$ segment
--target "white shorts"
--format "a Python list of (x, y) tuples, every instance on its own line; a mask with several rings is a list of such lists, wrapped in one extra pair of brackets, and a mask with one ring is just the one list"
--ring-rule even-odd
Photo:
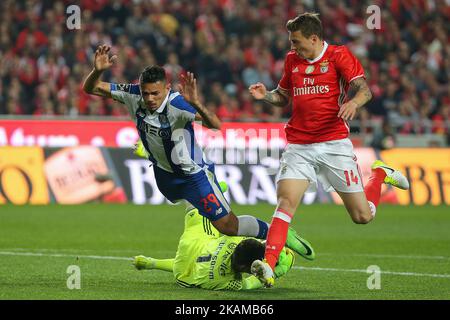
[(276, 181), (287, 179), (304, 179), (309, 180), (310, 184), (306, 192), (317, 192), (317, 183), (319, 180), (326, 192), (337, 191), (348, 193), (363, 192), (362, 176), (359, 167), (357, 163), (357, 159), (353, 152), (353, 145), (347, 137), (346, 139), (336, 140), (310, 144), (288, 144), (281, 158), (279, 171), (277, 175)]

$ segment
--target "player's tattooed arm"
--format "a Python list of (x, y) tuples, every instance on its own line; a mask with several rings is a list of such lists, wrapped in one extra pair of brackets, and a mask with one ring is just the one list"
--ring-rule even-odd
[(201, 121), (204, 126), (211, 129), (216, 129), (220, 130), (221, 126), (221, 122), (217, 115), (213, 113), (205, 107), (199, 102), (194, 103), (192, 102), (191, 101), (191, 105), (196, 109), (198, 113), (196, 114), (195, 119), (197, 121)]
[(361, 77), (354, 80), (350, 82), (351, 91), (352, 89), (356, 92), (354, 97), (349, 101), (341, 105), (338, 113), (338, 117), (339, 117), (346, 121), (351, 120), (355, 117), (357, 109), (365, 104), (372, 98), (372, 94), (365, 80)]
[(289, 101), (289, 97), (288, 93), (279, 88), (278, 88), (271, 91), (267, 92), (263, 100), (275, 106), (279, 107), (283, 107), (287, 105)]
[(286, 90), (284, 90), (279, 87), (272, 91), (268, 91), (263, 83), (259, 82), (254, 84), (249, 87), (249, 91), (252, 96), (256, 99), (265, 101), (275, 106), (283, 107), (289, 103), (289, 92)]
[(355, 102), (357, 105), (357, 107), (360, 107), (367, 103), (367, 102), (371, 100), (372, 96), (371, 90), (370, 89), (367, 84), (366, 80), (364, 78), (360, 77), (350, 82), (350, 88), (355, 92), (355, 96), (354, 97), (351, 101)]

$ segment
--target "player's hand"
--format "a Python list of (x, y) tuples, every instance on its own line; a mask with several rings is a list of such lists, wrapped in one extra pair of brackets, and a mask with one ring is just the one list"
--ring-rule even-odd
[(266, 97), (267, 90), (265, 86), (265, 85), (260, 82), (254, 84), (249, 87), (249, 91), (252, 96), (256, 99), (259, 100), (264, 99), (265, 95)]
[(199, 103), (199, 99), (197, 89), (197, 83), (193, 73), (191, 72), (187, 72), (186, 76), (182, 74), (181, 75), (181, 83), (179, 86), (179, 90), (186, 100), (187, 101), (196, 105), (200, 104)]
[(348, 101), (341, 106), (339, 111), (338, 113), (338, 117), (339, 117), (346, 121), (351, 120), (355, 117), (358, 106), (356, 102), (352, 101)]
[(94, 66), (95, 70), (99, 71), (103, 71), (111, 67), (117, 58), (116, 54), (110, 57), (109, 56), (109, 52), (111, 48), (110, 46), (104, 45), (100, 45), (95, 52), (94, 62)]

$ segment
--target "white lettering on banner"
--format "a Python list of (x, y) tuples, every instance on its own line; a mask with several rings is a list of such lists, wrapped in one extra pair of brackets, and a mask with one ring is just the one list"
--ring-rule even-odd
[(268, 174), (266, 168), (261, 166), (249, 166), (249, 169), (252, 174), (249, 189), (248, 204), (256, 204), (260, 200), (266, 201), (273, 205), (277, 203), (275, 186), (273, 181)]
[(37, 146), (46, 147), (44, 146), (53, 147), (60, 147), (75, 146), (79, 145), (79, 141), (77, 136), (73, 135), (31, 135), (25, 135), (23, 128), (19, 127), (13, 131), (10, 140), (9, 145), (14, 146)]
[(207, 131), (204, 129), (195, 129), (196, 139), (200, 147), (205, 148), (205, 153), (210, 149), (232, 149), (243, 150), (247, 148), (256, 148), (265, 149), (270, 148), (274, 150), (277, 149), (284, 148), (286, 144), (286, 139), (283, 137), (284, 127), (274, 128), (267, 127), (267, 128), (250, 129), (232, 128), (222, 129), (222, 131)]
[(8, 139), (6, 134), (6, 130), (2, 127), (0, 127), (0, 146), (4, 146), (8, 145)]
[[(276, 205), (276, 187), (274, 177), (268, 174), (268, 170), (275, 170), (277, 159), (266, 158), (264, 162), (265, 165), (252, 165), (248, 166), (228, 165), (215, 165), (215, 173), (217, 181), (225, 181), (228, 185), (228, 191), (224, 195), (227, 201), (242, 205), (254, 204), (264, 202)], [(166, 203), (172, 203), (162, 195), (157, 186), (152, 168), (147, 160), (138, 160), (130, 159), (123, 162), (128, 169), (130, 178), (131, 192), (131, 199), (134, 204), (145, 204), (147, 203), (156, 205)], [(320, 196), (320, 192), (304, 194), (303, 203), (308, 204), (314, 203)]]
[[(138, 140), (138, 134), (132, 121), (92, 121), (70, 120), (3, 120), (0, 125), (0, 145), (25, 146), (40, 146), (63, 147), (87, 144), (98, 146), (102, 144), (106, 147), (131, 147)], [(261, 152), (275, 152), (285, 147), (286, 141), (283, 123), (224, 123), (221, 130), (210, 130), (200, 127), (199, 123), (194, 123), (194, 129), (199, 146), (206, 152), (210, 149), (219, 149), (223, 150), (230, 149)], [(222, 161), (217, 163), (224, 163), (227, 155), (224, 151)], [(258, 161), (253, 156), (250, 161)], [(242, 158), (237, 158), (237, 163)], [(103, 140), (95, 137), (101, 137)], [(249, 164), (258, 164), (254, 162)], [(265, 157), (260, 155), (259, 158)]]
[(89, 143), (93, 146), (101, 147), (105, 145), (105, 141), (104, 141), (103, 137), (99, 136), (96, 136), (91, 139), (91, 143)]
[[(165, 198), (158, 189), (154, 175), (153, 168), (149, 167), (150, 162), (147, 160), (127, 160), (123, 163), (129, 168), (130, 179), (132, 195), (132, 199), (133, 203), (138, 204), (143, 204), (147, 203), (156, 204), (162, 204), (165, 200)], [(145, 190), (145, 184), (147, 184), (151, 187), (152, 191), (152, 195), (148, 200)]]
[(117, 146), (122, 147), (132, 147), (136, 142), (139, 138), (137, 131), (135, 127), (125, 127), (118, 130), (118, 131), (116, 135), (116, 142)]

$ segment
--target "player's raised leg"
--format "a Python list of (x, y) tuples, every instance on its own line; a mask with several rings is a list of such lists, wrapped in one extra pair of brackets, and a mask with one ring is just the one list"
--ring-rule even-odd
[(358, 192), (348, 193), (337, 191), (337, 192), (343, 201), (346, 209), (350, 216), (353, 222), (357, 224), (366, 224), (370, 222), (374, 218), (374, 214), (368, 201), (364, 192)]
[(407, 179), (400, 171), (388, 166), (380, 160), (376, 160), (372, 165), (372, 171), (368, 182), (364, 188), (364, 192), (348, 193), (338, 192), (344, 203), (346, 208), (354, 222), (360, 224), (365, 224), (371, 221), (375, 216), (378, 204), (380, 200), (382, 184), (385, 183), (399, 188), (405, 190), (409, 189), (409, 183)]
[(256, 260), (252, 266), (252, 270), (257, 277), (267, 286), (271, 286), (273, 283), (273, 272), (280, 253), (286, 242), (290, 223), (303, 195), (309, 186), (309, 181), (305, 179), (283, 179), (278, 181), (277, 192), (278, 204), (276, 209), (269, 229), (266, 243), (265, 256), (264, 262)]

